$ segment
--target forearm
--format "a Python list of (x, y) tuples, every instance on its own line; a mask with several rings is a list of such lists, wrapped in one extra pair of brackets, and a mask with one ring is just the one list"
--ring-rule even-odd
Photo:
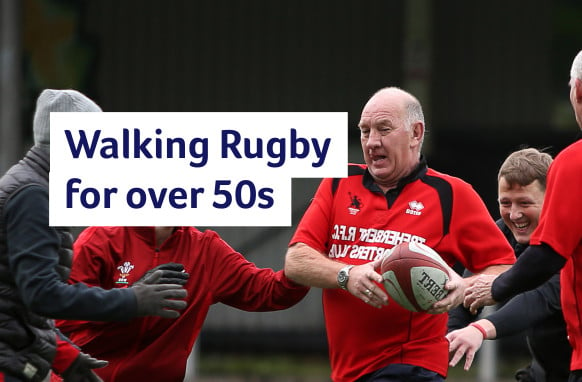
[(277, 282), (274, 288), (273, 294), (274, 304), (279, 305), (274, 308), (276, 309), (286, 309), (296, 304), (306, 296), (310, 289), (310, 288), (297, 283), (286, 276), (283, 270), (276, 272), (276, 278)]
[(487, 318), (496, 328), (498, 339), (509, 335), (516, 334), (530, 327), (532, 322), (532, 318), (526, 304), (524, 304), (523, 293), (511, 299), (506, 305), (504, 305), (501, 309), (490, 315)]
[(88, 288), (84, 284), (69, 285), (62, 281), (56, 270), (59, 259), (58, 251), (61, 245), (61, 237), (56, 230), (48, 225), (48, 192), (38, 186), (30, 186), (21, 191), (7, 204), (5, 213), (8, 257), (10, 270), (23, 302), (31, 310), (46, 317), (55, 318), (85, 320), (127, 320), (137, 315), (137, 303), (132, 290), (116, 290), (108, 291), (98, 288)]
[(126, 321), (137, 316), (137, 301), (131, 288), (106, 290), (94, 287), (89, 288), (82, 284), (69, 285), (56, 281), (43, 288), (36, 288), (28, 287), (27, 290), (38, 289), (38, 293), (30, 293), (26, 304), (33, 311), (44, 316), (56, 319), (98, 321)]
[(507, 271), (498, 276), (494, 281), (491, 287), (491, 295), (494, 300), (500, 302), (518, 294), (536, 287), (547, 280), (564, 266), (566, 259), (558, 254), (549, 246), (543, 244), (529, 246), (522, 254), (514, 265)]
[(484, 341), (485, 340), (489, 339), (490, 340), (498, 338), (497, 328), (493, 322), (489, 320), (489, 316), (488, 318), (480, 319), (469, 325), (472, 325), (476, 327), (480, 327), (479, 331), (482, 328), (485, 333), (482, 332), (483, 336)]
[(285, 261), (285, 275), (292, 280), (302, 285), (323, 288), (338, 288), (337, 275), (339, 271), (345, 264), (329, 259), (321, 253), (302, 243), (296, 243), (288, 249)]
[(221, 302), (239, 309), (249, 311), (272, 311), (286, 309), (296, 304), (303, 299), (308, 292), (310, 288), (298, 284), (286, 277), (283, 271), (274, 272), (273, 270), (265, 268), (253, 270), (253, 276), (246, 280), (241, 278), (242, 286), (233, 288), (236, 292), (228, 297), (224, 297)]
[(513, 266), (510, 264), (502, 264), (500, 265), (496, 265), (490, 266), (480, 271), (470, 275), (464, 277), (469, 283), (470, 285), (470, 281), (475, 278), (482, 274), (495, 275), (501, 274), (501, 273), (505, 272)]
[(555, 274), (550, 280), (533, 290), (527, 291), (516, 296), (496, 312), (486, 317), (497, 327), (497, 336), (502, 337), (518, 333), (525, 330), (533, 327), (543, 322), (557, 313), (560, 314), (559, 274)]

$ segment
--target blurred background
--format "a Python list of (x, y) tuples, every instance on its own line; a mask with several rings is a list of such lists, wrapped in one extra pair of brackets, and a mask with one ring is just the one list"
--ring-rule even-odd
[[(349, 161), (362, 162), (357, 124), (363, 103), (379, 88), (392, 85), (401, 87), (416, 95), (424, 106), (428, 130), (424, 152), (431, 167), (460, 177), (472, 184), (486, 203), (493, 218), (498, 218), (496, 195), (496, 170), (510, 151), (526, 146), (542, 148), (554, 155), (577, 138), (578, 130), (568, 99), (568, 83), (571, 60), (582, 47), (582, 3), (578, 0), (527, 0), (474, 2), (457, 0), (292, 0), (170, 0), (163, 2), (151, 0), (0, 0), (0, 171), (17, 161), (32, 144), (32, 114), (37, 96), (45, 88), (76, 88), (91, 97), (106, 111), (209, 112), (349, 112)], [(306, 299), (288, 311), (272, 313), (246, 313), (219, 304), (211, 310), (192, 359), (188, 380), (227, 381), (328, 381), (327, 349), (319, 290), (312, 290)], [(294, 228), (202, 227), (215, 229), (235, 248), (261, 267), (282, 268), (285, 250)], [(452, 369), (450, 380), (501, 380), (511, 376), (527, 353), (522, 339), (518, 337), (497, 342), (483, 374)], [(296, 179), (293, 184), (293, 225), (297, 223), (317, 186), (319, 179)]]

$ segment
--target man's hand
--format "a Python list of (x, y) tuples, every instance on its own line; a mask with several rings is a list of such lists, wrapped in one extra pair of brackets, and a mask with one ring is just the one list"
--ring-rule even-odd
[(158, 316), (164, 318), (176, 318), (180, 316), (179, 310), (183, 310), (187, 305), (186, 301), (180, 300), (187, 297), (187, 291), (181, 285), (175, 284), (160, 284), (159, 281), (163, 275), (163, 271), (157, 270), (148, 276), (146, 280), (137, 282), (130, 288), (134, 291), (137, 301), (137, 316)]
[(491, 291), (491, 287), (493, 282), (498, 275), (481, 274), (481, 275), (474, 277), (471, 281), (465, 292), (464, 307), (469, 308), (472, 314), (476, 314), (478, 309), (483, 306), (496, 304), (496, 301), (492, 298)]
[(451, 268), (447, 266), (449, 276), (449, 280), (444, 287), (448, 292), (447, 296), (443, 299), (434, 303), (427, 313), (434, 314), (438, 314), (446, 312), (454, 308), (462, 303), (467, 285), (466, 279), (462, 278), (458, 273)]
[[(185, 272), (184, 266), (182, 264), (174, 263), (165, 263), (167, 264), (162, 264), (146, 272), (142, 278), (135, 283), (154, 284), (175, 284), (184, 285), (188, 282), (189, 274)], [(161, 275), (159, 279), (154, 279), (153, 274), (158, 271), (161, 271)], [(151, 281), (156, 280), (156, 283)]]
[(388, 297), (381, 287), (375, 283), (382, 283), (383, 279), (381, 275), (374, 270), (378, 262), (376, 261), (353, 267), (350, 271), (347, 288), (350, 293), (373, 307), (380, 308), (383, 306), (388, 304)]
[(468, 371), (471, 366), (477, 351), (481, 346), (484, 340), (483, 335), (478, 329), (472, 326), (468, 326), (464, 328), (447, 333), (446, 337), (449, 342), (449, 353), (451, 357), (449, 364), (450, 368), (456, 366), (459, 361), (465, 356), (464, 370)]
[(81, 352), (69, 367), (62, 374), (63, 382), (103, 382), (101, 378), (91, 370), (98, 368), (101, 368), (107, 366), (109, 362), (93, 358), (87, 354)]

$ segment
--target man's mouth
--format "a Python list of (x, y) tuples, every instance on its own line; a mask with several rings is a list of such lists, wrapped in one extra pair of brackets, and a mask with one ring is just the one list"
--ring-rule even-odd
[(383, 155), (372, 155), (370, 156), (373, 162), (375, 162), (383, 160), (387, 157)]

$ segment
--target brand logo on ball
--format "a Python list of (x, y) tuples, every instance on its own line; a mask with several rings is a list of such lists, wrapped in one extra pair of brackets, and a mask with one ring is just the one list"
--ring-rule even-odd
[(448, 280), (448, 272), (447, 265), (437, 252), (424, 244), (411, 242), (398, 244), (390, 250), (390, 255), (383, 258), (380, 268), (384, 281), (384, 287), (393, 300), (405, 309), (415, 312), (426, 312), (435, 302), (444, 298), (448, 292), (444, 287)]
[[(431, 304), (440, 300), (445, 297), (445, 291), (444, 286), (447, 280), (445, 274), (432, 272), (432, 276), (422, 267), (421, 267), (411, 269), (411, 273), (418, 273), (412, 276), (412, 280), (417, 280), (415, 288), (415, 293), (426, 298), (426, 302)], [(418, 303), (422, 306), (424, 304)]]

